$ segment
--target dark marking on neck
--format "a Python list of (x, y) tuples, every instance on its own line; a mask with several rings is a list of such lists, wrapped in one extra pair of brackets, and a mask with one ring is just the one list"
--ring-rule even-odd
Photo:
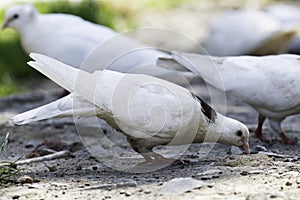
[(191, 93), (194, 98), (200, 103), (202, 108), (201, 110), (204, 115), (205, 115), (208, 122), (209, 123), (214, 123), (217, 117), (217, 112), (210, 106), (204, 101), (199, 97), (196, 95), (192, 93)]

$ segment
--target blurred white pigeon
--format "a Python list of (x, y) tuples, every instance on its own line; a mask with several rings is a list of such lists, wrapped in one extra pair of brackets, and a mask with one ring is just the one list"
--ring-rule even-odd
[(285, 29), (278, 20), (261, 11), (249, 9), (242, 9), (238, 10), (234, 10), (228, 11), (222, 14), (212, 23), (207, 37), (203, 43), (204, 47), (210, 55), (217, 56), (227, 56), (250, 55), (259, 55), (276, 54), (286, 52), (288, 46), (290, 42), (296, 35), (296, 30), (292, 29)]
[(263, 11), (280, 21), (284, 27), (290, 28), (293, 27), (297, 27), (298, 29), (298, 33), (296, 37), (292, 40), (288, 48), (289, 53), (300, 54), (300, 35), (299, 31), (300, 25), (300, 7), (283, 4), (273, 4), (263, 9)]
[[(123, 36), (108, 28), (85, 20), (77, 16), (66, 14), (39, 14), (37, 10), (30, 4), (25, 4), (21, 5), (15, 5), (6, 10), (3, 28), (10, 27), (16, 30), (20, 33), (21, 41), (23, 47), (27, 53), (35, 52), (49, 56), (74, 67), (79, 68), (87, 56), (100, 44), (104, 44), (102, 54), (97, 56), (94, 60), (93, 68), (83, 68), (87, 71), (92, 72), (98, 69), (106, 68), (109, 66), (98, 66), (103, 60), (103, 64), (107, 59), (111, 62), (109, 69), (115, 71), (137, 73), (141, 73), (151, 75), (172, 81), (176, 83), (178, 81), (173, 71), (162, 69), (153, 64), (159, 56), (166, 55), (165, 53), (148, 47), (128, 37)], [(189, 74), (180, 74), (184, 77), (190, 79)], [(111, 39), (115, 41), (106, 42)]]
[[(283, 55), (255, 57), (253, 56), (226, 57), (209, 57), (196, 54), (180, 53), (174, 52), (172, 56), (174, 60), (169, 60), (169, 68), (174, 61), (179, 63), (184, 67), (193, 72), (201, 75), (206, 82), (218, 89), (223, 90), (229, 94), (234, 96), (253, 107), (259, 113), (258, 126), (255, 133), (257, 137), (266, 142), (270, 142), (262, 133), (262, 125), (267, 117), (270, 125), (281, 137), (283, 142), (287, 144), (294, 143), (288, 139), (281, 127), (281, 122), (288, 116), (300, 113), (300, 56), (287, 54)], [(223, 82), (219, 81), (218, 75), (222, 77)], [(215, 67), (220, 74), (215, 74)], [(164, 60), (165, 68), (168, 62)]]
[(154, 146), (170, 144), (174, 145), (196, 143), (205, 142), (215, 142), (242, 147), (246, 150), (248, 155), (250, 151), (248, 141), (249, 133), (247, 127), (243, 124), (233, 119), (224, 116), (218, 113), (198, 97), (194, 95), (188, 90), (182, 87), (167, 81), (146, 75), (136, 74), (128, 74), (107, 70), (97, 71), (90, 73), (71, 67), (51, 58), (37, 54), (30, 54), (35, 61), (30, 61), (29, 65), (36, 69), (64, 88), (71, 92), (71, 94), (63, 98), (49, 104), (18, 115), (12, 118), (13, 123), (20, 125), (48, 118), (72, 116), (74, 114), (80, 116), (91, 116), (95, 115), (106, 121), (114, 128), (124, 133), (127, 137), (134, 150), (138, 152), (144, 157), (146, 161), (161, 161), (163, 157), (151, 151)]

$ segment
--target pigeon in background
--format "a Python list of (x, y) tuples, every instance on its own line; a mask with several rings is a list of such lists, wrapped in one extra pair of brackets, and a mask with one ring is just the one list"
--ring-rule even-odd
[(218, 56), (228, 56), (251, 55), (260, 55), (277, 54), (286, 52), (288, 46), (291, 41), (297, 34), (296, 30), (292, 28), (287, 29), (282, 26), (281, 22), (269, 15), (261, 11), (249, 9), (242, 9), (238, 10), (234, 10), (228, 11), (220, 15), (212, 24), (206, 38), (202, 44), (209, 55)]
[(117, 130), (122, 132), (127, 138), (133, 149), (142, 155), (147, 162), (161, 162), (165, 158), (153, 152), (152, 148), (158, 145), (175, 145), (206, 142), (215, 142), (243, 147), (248, 155), (250, 152), (248, 141), (249, 133), (247, 127), (242, 123), (230, 118), (224, 116), (218, 113), (198, 97), (186, 89), (170, 82), (147, 75), (137, 74), (128, 74), (107, 70), (101, 70), (91, 73), (69, 66), (51, 58), (37, 54), (30, 54), (35, 61), (29, 62), (29, 65), (36, 69), (61, 86), (71, 92), (71, 94), (54, 102), (18, 115), (11, 119), (13, 123), (20, 125), (36, 121), (55, 117), (78, 116), (88, 116), (95, 115), (104, 120)]
[[(86, 21), (77, 16), (66, 14), (41, 14), (30, 4), (25, 4), (21, 5), (15, 5), (7, 9), (2, 28), (11, 27), (20, 33), (21, 41), (23, 47), (28, 54), (32, 52), (43, 54), (56, 59), (62, 62), (77, 68), (81, 67), (84, 60), (95, 48), (101, 44), (103, 45), (102, 55), (97, 54), (93, 61), (93, 68), (83, 68), (87, 71), (92, 72), (98, 69), (108, 68), (115, 71), (146, 74), (162, 78), (177, 83), (178, 79), (174, 71), (163, 69), (155, 65), (156, 61), (159, 56), (166, 56), (166, 53), (147, 47), (143, 44), (128, 37), (122, 35), (106, 27)], [(98, 66), (100, 62), (106, 62), (102, 60), (108, 60), (112, 63), (108, 66)], [(179, 75), (191, 80), (192, 73)]]
[[(187, 69), (202, 77), (207, 83), (218, 89), (223, 90), (229, 94), (234, 96), (251, 106), (259, 113), (258, 126), (255, 132), (256, 136), (262, 140), (269, 143), (271, 141), (262, 134), (262, 127), (265, 119), (268, 119), (270, 125), (280, 136), (284, 144), (293, 144), (294, 142), (288, 139), (281, 127), (281, 122), (288, 116), (300, 113), (300, 56), (287, 54), (280, 55), (256, 57), (252, 56), (226, 57), (212, 57), (195, 54), (183, 53), (174, 52), (172, 55), (173, 59), (161, 59), (164, 63), (164, 67), (172, 67), (174, 62), (178, 62), (176, 68), (180, 62), (182, 67)], [(224, 82), (219, 82), (219, 75)], [(215, 74), (215, 67), (219, 74)], [(169, 65), (166, 64), (169, 60)]]
[(300, 7), (293, 5), (294, 6), (283, 4), (273, 4), (263, 9), (266, 13), (280, 21), (284, 27), (290, 28), (291, 27), (296, 27), (298, 28), (298, 32), (296, 37), (292, 40), (288, 48), (288, 52), (294, 54), (300, 54), (300, 35), (299, 31), (300, 25)]

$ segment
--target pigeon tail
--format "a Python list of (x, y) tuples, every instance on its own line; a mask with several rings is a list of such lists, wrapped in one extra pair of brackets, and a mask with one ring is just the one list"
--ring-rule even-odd
[(73, 95), (75, 94), (69, 94), (69, 95), (65, 97), (43, 106), (34, 109), (17, 115), (10, 119), (10, 122), (17, 125), (22, 125), (42, 120), (53, 118), (59, 118), (77, 116), (95, 116), (96, 111), (100, 115), (102, 110), (98, 108), (81, 98), (76, 96)]
[[(17, 125), (23, 125), (29, 123), (38, 121), (52, 118), (57, 117), (62, 117), (71, 116), (73, 115), (72, 104), (73, 99), (69, 95), (67, 96), (51, 103), (34, 109), (17, 115), (10, 119), (10, 122)], [(64, 107), (64, 110), (61, 109), (62, 105), (68, 105), (68, 107)]]
[(172, 58), (181, 65), (181, 67), (185, 68), (195, 74), (201, 77), (208, 83), (218, 89), (222, 91), (225, 91), (223, 82), (222, 77), (219, 70), (217, 66), (218, 64), (223, 62), (224, 58), (211, 57), (209, 56), (196, 54), (186, 53), (176, 52), (172, 52)]
[(31, 52), (30, 57), (34, 59), (36, 61), (29, 61), (28, 64), (32, 67), (40, 72), (58, 84), (70, 92), (74, 91), (74, 89), (79, 71), (79, 70), (75, 68), (62, 63), (54, 59), (40, 54), (32, 53)]

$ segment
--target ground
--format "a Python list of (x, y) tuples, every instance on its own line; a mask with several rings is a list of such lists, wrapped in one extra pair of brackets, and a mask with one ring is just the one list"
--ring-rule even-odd
[[(105, 130), (101, 137), (106, 136), (113, 141), (118, 148), (105, 143), (98, 143), (99, 154), (90, 153), (81, 143), (84, 139), (82, 130), (78, 133), (72, 119), (61, 119), (44, 121), (23, 126), (13, 126), (7, 123), (7, 119), (15, 114), (55, 100), (62, 90), (49, 81), (41, 80), (38, 85), (32, 86), (33, 92), (9, 96), (0, 100), (1, 118), (1, 134), (10, 133), (9, 143), (5, 152), (1, 153), (0, 159), (14, 160), (19, 158), (32, 157), (63, 150), (69, 150), (72, 155), (59, 159), (18, 166), (25, 169), (20, 176), (30, 175), (33, 179), (33, 183), (24, 183), (0, 188), (0, 199), (86, 199), (195, 199), (245, 199), (249, 200), (262, 199), (298, 199), (300, 194), (300, 172), (299, 141), (294, 145), (285, 145), (275, 141), (270, 145), (264, 143), (255, 138), (252, 133), (250, 138), (251, 156), (239, 155), (239, 151), (223, 145), (216, 145), (207, 155), (205, 150), (210, 148), (209, 143), (192, 145), (180, 159), (182, 161), (152, 172), (142, 173), (134, 173), (119, 171), (106, 165), (112, 164), (121, 168), (144, 160), (131, 150), (123, 136), (103, 125)], [(235, 99), (228, 97), (227, 115), (243, 122), (250, 128), (255, 128), (257, 114), (251, 108)], [(189, 177), (202, 181), (203, 185), (190, 190), (182, 194), (161, 195), (160, 192), (167, 181), (182, 177)], [(299, 138), (299, 116), (293, 116), (284, 121), (283, 126), (289, 138), (294, 139)], [(181, 11), (175, 10), (165, 22), (176, 20), (178, 16), (186, 16), (194, 14), (199, 17), (198, 8), (184, 7)], [(176, 156), (176, 149), (161, 148), (155, 149), (168, 157)], [(208, 94), (204, 85), (199, 88), (202, 98), (208, 99)], [(267, 136), (276, 137), (266, 124), (264, 131)], [(98, 136), (95, 128), (91, 128), (88, 132), (92, 138)], [(195, 41), (204, 36), (201, 31), (199, 38), (195, 37)], [(191, 35), (197, 35), (194, 28)], [(208, 20), (208, 17), (200, 20)], [(151, 25), (155, 25), (155, 19)], [(197, 21), (196, 16), (192, 19)], [(159, 25), (164, 23), (159, 21)]]

